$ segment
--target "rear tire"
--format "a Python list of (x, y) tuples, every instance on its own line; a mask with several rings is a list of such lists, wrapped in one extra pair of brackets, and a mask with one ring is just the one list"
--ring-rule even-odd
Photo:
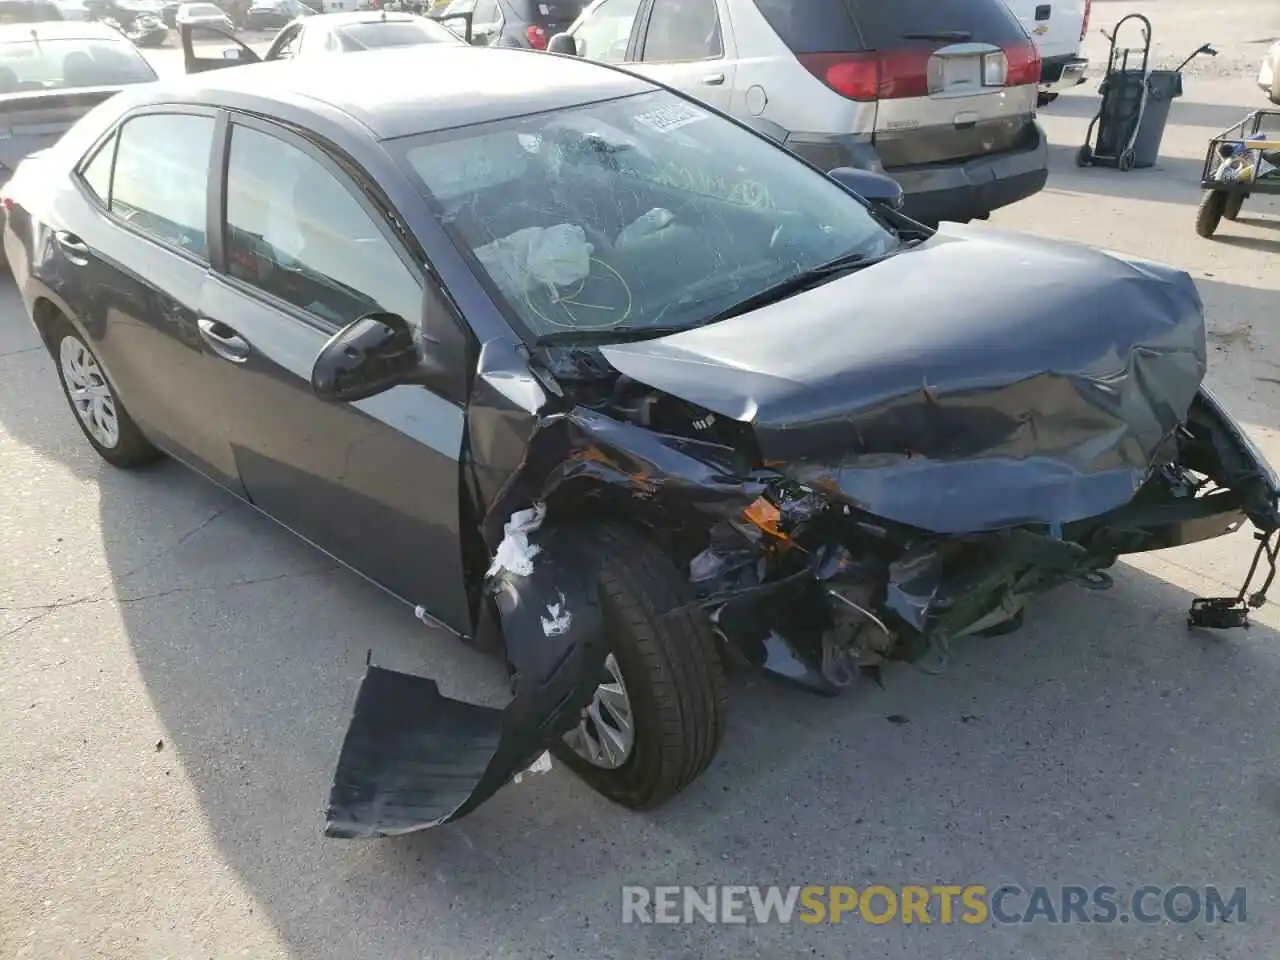
[(1196, 221), (1196, 231), (1199, 236), (1206, 238), (1211, 238), (1215, 232), (1225, 211), (1227, 195), (1224, 191), (1210, 190), (1205, 192), (1199, 205)]
[(631, 809), (653, 809), (673, 798), (709, 766), (721, 743), (728, 706), (723, 668), (709, 619), (697, 608), (669, 614), (693, 599), (686, 579), (656, 544), (625, 527), (609, 524), (591, 533), (609, 649), (621, 676), (631, 716), (634, 743), (622, 764), (609, 769), (592, 763), (573, 749), (567, 740), (558, 741), (551, 749), (553, 756), (606, 798)]
[(1241, 193), (1230, 194), (1225, 202), (1222, 217), (1230, 221), (1235, 221), (1238, 217), (1243, 203), (1245, 199), (1245, 194)]
[(48, 324), (46, 332), (47, 344), (58, 371), (59, 381), (77, 424), (88, 441), (105, 461), (120, 469), (133, 469), (155, 462), (162, 455), (143, 435), (117, 396), (93, 350), (69, 321), (60, 316)]

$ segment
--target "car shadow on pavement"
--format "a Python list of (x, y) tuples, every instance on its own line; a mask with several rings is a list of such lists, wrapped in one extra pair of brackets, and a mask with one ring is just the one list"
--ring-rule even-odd
[[(122, 482), (101, 500), (101, 517), (125, 631), (173, 753), (157, 762), (182, 764), (223, 861), (234, 869), (297, 958), (421, 957), (427, 943), (435, 956), (562, 956), (585, 937), (592, 956), (769, 956), (807, 941), (816, 955), (847, 956), (831, 927), (820, 933), (618, 927), (622, 884), (986, 882), (1145, 881), (1143, 849), (1189, 834), (1180, 882), (1213, 882), (1223, 862), (1241, 882), (1265, 877), (1276, 851), (1246, 825), (1280, 815), (1279, 743), (1254, 735), (1280, 723), (1280, 663), (1272, 655), (1280, 635), (1266, 627), (1219, 637), (1186, 630), (1186, 591), (1131, 567), (1118, 568), (1115, 591), (1098, 595), (1067, 587), (1041, 601), (1018, 634), (957, 645), (947, 674), (933, 677), (904, 664), (885, 670), (883, 689), (869, 680), (831, 701), (761, 679), (735, 677), (729, 736), (714, 767), (668, 807), (641, 816), (610, 805), (561, 769), (511, 786), (464, 821), (418, 835), (377, 842), (324, 840), (320, 810), (367, 648), (384, 664), (441, 678), (447, 694), (474, 698), (481, 679), (495, 696), (500, 686), (458, 642), (424, 631), (400, 605), (176, 467)], [(157, 539), (139, 499), (166, 513), (170, 502), (214, 506), (213, 518), (158, 559), (133, 544)], [(1186, 770), (1223, 788), (1214, 798), (1184, 790)], [(978, 852), (1007, 875), (974, 877)], [(1245, 757), (1222, 746), (1249, 743)]]
[[(1170, 111), (1168, 122), (1170, 126), (1192, 126), (1214, 131), (1222, 131), (1236, 124), (1248, 113), (1257, 109), (1269, 108), (1270, 104), (1244, 104), (1238, 105), (1205, 103), (1181, 98), (1174, 101)], [(1095, 94), (1091, 96), (1072, 95), (1062, 96), (1041, 110), (1047, 117), (1071, 117), (1086, 120), (1090, 120), (1097, 115), (1101, 106), (1101, 97), (1097, 95), (1097, 83), (1092, 81), (1094, 86), (1087, 88)]]
[(1109, 167), (1095, 166), (1084, 168), (1077, 166), (1076, 158), (1081, 144), (1050, 143), (1048, 147), (1050, 175), (1045, 190), (1052, 192), (1083, 193), (1111, 197), (1131, 202), (1152, 201), (1166, 203), (1194, 205), (1200, 202), (1202, 161), (1171, 157), (1159, 157), (1154, 167), (1136, 169), (1125, 172)]

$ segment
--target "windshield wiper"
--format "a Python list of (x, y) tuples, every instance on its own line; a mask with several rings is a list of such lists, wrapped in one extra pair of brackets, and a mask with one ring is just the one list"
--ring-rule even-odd
[(537, 338), (536, 344), (540, 346), (589, 346), (616, 343), (636, 342), (691, 330), (691, 325), (660, 325), (658, 326), (622, 326), (611, 328), (565, 330), (547, 334)]
[(904, 250), (917, 245), (917, 241), (908, 241), (888, 252), (873, 257), (862, 253), (849, 253), (795, 274), (746, 298), (727, 309), (711, 316), (701, 323), (710, 324), (743, 314), (779, 301), (817, 285), (838, 274), (862, 269), (880, 262)]
[(902, 39), (960, 42), (964, 42), (972, 39), (972, 31), (954, 30), (950, 31), (918, 32), (902, 34)]

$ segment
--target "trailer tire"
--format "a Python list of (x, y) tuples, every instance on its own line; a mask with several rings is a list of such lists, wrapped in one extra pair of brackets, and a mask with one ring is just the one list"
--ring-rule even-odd
[(1235, 221), (1238, 217), (1243, 203), (1246, 197), (1244, 193), (1234, 193), (1229, 195), (1225, 203), (1222, 216), (1229, 221)]
[(1196, 231), (1199, 236), (1210, 239), (1214, 234), (1224, 214), (1227, 200), (1227, 195), (1225, 191), (1215, 190), (1208, 190), (1204, 194), (1199, 205), (1196, 221)]
[(727, 711), (727, 690), (722, 664), (710, 620), (699, 608), (683, 609), (693, 598), (685, 577), (655, 543), (627, 527), (609, 524), (592, 531), (589, 538), (595, 561), (609, 649), (620, 674), (632, 720), (633, 746), (622, 764), (609, 768), (591, 762), (571, 745), (572, 732), (550, 748), (552, 755), (602, 795), (623, 806), (636, 810), (657, 808), (680, 792), (709, 766), (722, 741)]

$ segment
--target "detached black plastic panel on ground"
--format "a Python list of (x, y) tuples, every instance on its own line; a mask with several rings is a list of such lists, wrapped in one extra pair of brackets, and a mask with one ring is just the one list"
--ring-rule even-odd
[(532, 573), (526, 577), (502, 570), (491, 581), (513, 675), (514, 697), (506, 709), (493, 709), (444, 697), (433, 680), (371, 666), (362, 682), (351, 723), (341, 750), (327, 808), (326, 837), (367, 838), (399, 835), (438, 826), (462, 818), (483, 804), (577, 722), (581, 709), (590, 701), (604, 668), (605, 640), (597, 583), (575, 529), (540, 530), (529, 538), (538, 548)]

